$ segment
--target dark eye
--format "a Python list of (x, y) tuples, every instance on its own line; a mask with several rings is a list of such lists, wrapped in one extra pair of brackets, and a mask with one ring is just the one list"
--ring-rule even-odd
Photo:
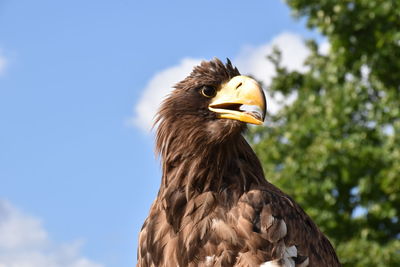
[(200, 91), (203, 96), (210, 98), (214, 97), (216, 94), (216, 89), (214, 87), (210, 86), (203, 86)]

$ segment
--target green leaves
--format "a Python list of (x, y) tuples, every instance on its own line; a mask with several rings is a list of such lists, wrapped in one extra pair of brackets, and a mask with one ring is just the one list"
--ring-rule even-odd
[(400, 266), (400, 98), (400, 2), (396, 0), (391, 1), (365, 0), (342, 1), (324, 0), (315, 1), (305, 0), (287, 0), (295, 16), (306, 16), (310, 27), (320, 29), (332, 45), (328, 55), (320, 55), (316, 41), (307, 41), (312, 55), (306, 61), (308, 69), (305, 73), (291, 72), (281, 66), (281, 53), (276, 50), (269, 57), (278, 72), (269, 89), (272, 93), (279, 92), (286, 95), (297, 94), (297, 100), (289, 106), (283, 108), (278, 114), (268, 117), (271, 122), (266, 128), (252, 128), (248, 136), (263, 164), (267, 179), (295, 198), (335, 244), (340, 257), (345, 266)]

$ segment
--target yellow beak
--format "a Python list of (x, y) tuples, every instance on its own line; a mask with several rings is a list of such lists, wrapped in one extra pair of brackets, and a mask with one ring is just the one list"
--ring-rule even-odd
[(212, 111), (218, 114), (219, 118), (238, 120), (244, 122), (259, 125), (263, 123), (266, 111), (266, 100), (262, 89), (258, 82), (251, 78), (246, 76), (236, 76), (220, 87), (215, 97), (212, 98), (208, 108)]

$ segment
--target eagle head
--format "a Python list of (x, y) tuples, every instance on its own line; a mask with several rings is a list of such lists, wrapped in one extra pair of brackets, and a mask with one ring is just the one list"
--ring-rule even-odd
[(194, 68), (190, 75), (180, 82), (175, 85), (175, 89), (171, 92), (163, 102), (159, 111), (156, 121), (159, 125), (158, 132), (158, 140), (161, 137), (163, 144), (166, 140), (162, 137), (168, 133), (176, 136), (176, 138), (183, 138), (192, 140), (198, 144), (209, 145), (213, 143), (221, 143), (229, 137), (242, 132), (246, 127), (246, 123), (256, 124), (259, 125), (263, 123), (266, 111), (266, 102), (264, 94), (260, 84), (251, 78), (240, 74), (237, 68), (232, 65), (228, 58), (226, 65), (216, 58), (210, 61), (204, 61)]

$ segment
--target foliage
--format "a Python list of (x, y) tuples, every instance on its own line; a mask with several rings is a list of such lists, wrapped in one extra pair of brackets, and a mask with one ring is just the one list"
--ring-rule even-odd
[(309, 27), (318, 29), (325, 35), (331, 46), (328, 54), (321, 54), (316, 41), (307, 41), (311, 54), (306, 62), (308, 69), (303, 73), (289, 71), (280, 65), (280, 53), (276, 50), (269, 58), (275, 64), (277, 73), (269, 89), (272, 93), (297, 94), (296, 102), (286, 106), (277, 114), (269, 116), (269, 126), (252, 129), (248, 135), (263, 164), (267, 179), (295, 198), (334, 244), (342, 263), (346, 266), (400, 266), (400, 64), (400, 0), (286, 0), (296, 16), (305, 16)]

